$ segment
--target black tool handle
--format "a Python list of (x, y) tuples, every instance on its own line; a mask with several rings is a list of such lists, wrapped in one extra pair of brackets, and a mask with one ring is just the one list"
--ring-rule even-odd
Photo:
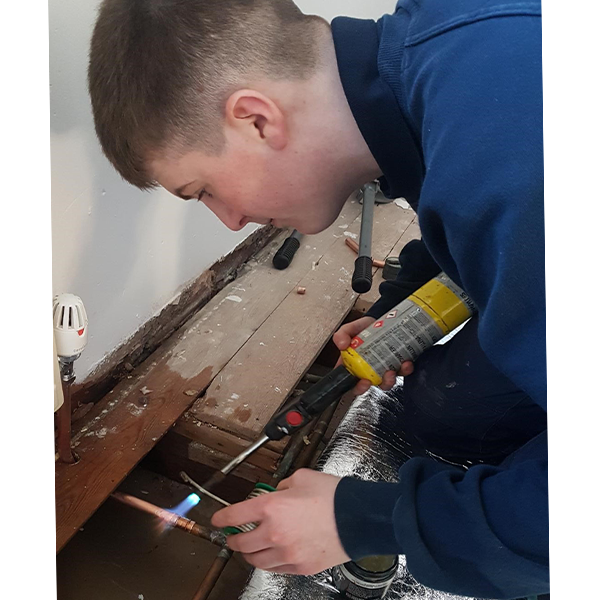
[(272, 440), (279, 440), (301, 428), (308, 422), (317, 416), (340, 397), (355, 386), (359, 379), (353, 375), (342, 365), (333, 370), (320, 381), (314, 385), (295, 401), (285, 407), (272, 418), (265, 428), (265, 434)]
[(292, 235), (286, 239), (280, 249), (276, 253), (273, 258), (273, 264), (276, 269), (283, 270), (288, 268), (291, 263), (296, 252), (300, 246), (300, 241)]
[(373, 262), (371, 257), (367, 256), (359, 256), (355, 262), (355, 267), (352, 279), (352, 289), (357, 293), (362, 294), (367, 292), (371, 289), (372, 283), (372, 274)]
[(387, 281), (395, 281), (399, 272), (402, 268), (398, 257), (388, 257), (385, 261), (383, 269), (382, 274), (383, 279)]

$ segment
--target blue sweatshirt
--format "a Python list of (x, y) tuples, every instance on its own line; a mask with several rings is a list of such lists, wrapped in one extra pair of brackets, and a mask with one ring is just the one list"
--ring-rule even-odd
[[(342, 17), (333, 21), (332, 29), (342, 84), (357, 123), (383, 173), (382, 186), (388, 197), (406, 197), (418, 213), (423, 239), (435, 263), (474, 299), (480, 314), (478, 334), (481, 347), (495, 367), (545, 409), (546, 405), (541, 25), (541, 3), (503, 0), (400, 0), (394, 13), (376, 22)], [(497, 467), (478, 465), (465, 471), (424, 458), (410, 459), (399, 471), (399, 483), (375, 483), (346, 478), (339, 483), (335, 500), (336, 519), (343, 546), (353, 559), (372, 554), (405, 554), (410, 572), (425, 585), (456, 594), (505, 599), (549, 592), (547, 441), (544, 432)]]

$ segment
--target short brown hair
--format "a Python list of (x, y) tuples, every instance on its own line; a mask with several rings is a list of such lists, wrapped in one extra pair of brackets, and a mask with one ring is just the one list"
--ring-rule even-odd
[(318, 64), (318, 37), (323, 20), (304, 15), (291, 0), (103, 0), (91, 40), (88, 82), (96, 131), (105, 155), (125, 180), (142, 189), (156, 187), (146, 169), (149, 154), (174, 148), (180, 151), (196, 146), (217, 154), (223, 147), (222, 123), (226, 98), (250, 77), (266, 76), (272, 79), (305, 79), (313, 74)]

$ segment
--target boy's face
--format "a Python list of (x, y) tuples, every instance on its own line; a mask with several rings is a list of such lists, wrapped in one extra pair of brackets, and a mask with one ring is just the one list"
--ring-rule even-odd
[(318, 233), (331, 225), (338, 215), (353, 188), (337, 178), (326, 156), (319, 157), (318, 151), (308, 152), (303, 156), (295, 152), (274, 151), (266, 145), (246, 144), (243, 139), (229, 139), (225, 150), (218, 156), (209, 155), (199, 150), (193, 150), (176, 159), (163, 158), (152, 161), (150, 167), (156, 181), (173, 194), (185, 200), (202, 202), (231, 230), (238, 231), (249, 223), (272, 224), (277, 227), (290, 227), (306, 234)]
[(333, 224), (347, 199), (357, 186), (356, 170), (346, 167), (344, 144), (336, 144), (335, 130), (330, 130), (331, 118), (323, 115), (318, 103), (305, 101), (295, 88), (285, 83), (269, 84), (272, 97), (255, 90), (238, 90), (227, 99), (223, 129), (224, 149), (219, 155), (211, 155), (197, 148), (177, 157), (162, 156), (150, 161), (149, 168), (154, 180), (176, 196), (188, 200), (200, 200), (229, 228), (236, 231), (252, 222), (262, 224), (272, 223), (277, 227), (290, 227), (306, 234), (318, 233)]

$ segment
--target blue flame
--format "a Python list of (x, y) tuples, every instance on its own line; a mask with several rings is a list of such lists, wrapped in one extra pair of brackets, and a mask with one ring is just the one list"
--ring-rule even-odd
[(195, 493), (191, 493), (179, 504), (175, 507), (169, 510), (174, 513), (182, 517), (185, 517), (189, 511), (199, 503), (202, 499)]
[[(186, 517), (187, 513), (199, 503), (202, 499), (195, 493), (190, 493), (183, 501), (173, 508), (165, 509), (181, 517)], [(160, 521), (157, 525), (157, 531), (160, 536), (172, 528), (166, 522)]]

